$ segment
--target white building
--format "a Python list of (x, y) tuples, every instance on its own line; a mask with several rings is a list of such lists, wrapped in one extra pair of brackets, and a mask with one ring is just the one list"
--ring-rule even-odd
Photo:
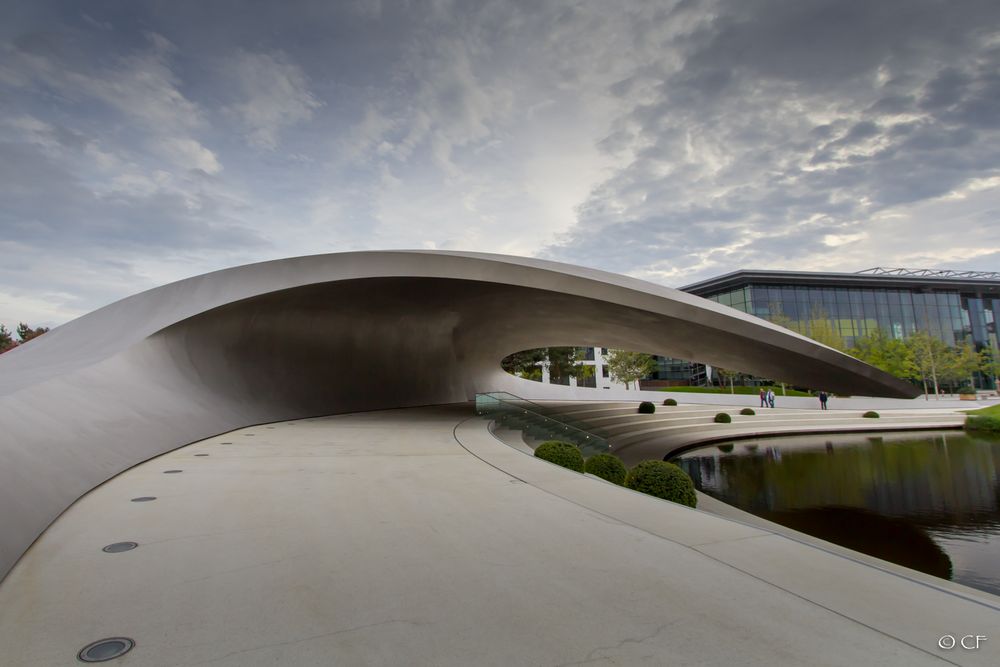
[[(586, 378), (568, 377), (566, 385), (576, 387), (590, 387), (604, 389), (626, 389), (625, 384), (613, 379), (610, 375), (605, 358), (608, 352), (608, 348), (589, 347), (585, 349), (585, 356), (581, 363), (586, 366), (594, 366), (594, 371), (592, 376)], [(548, 364), (542, 363), (542, 382), (551, 383)], [(630, 389), (638, 389), (634, 385)]]

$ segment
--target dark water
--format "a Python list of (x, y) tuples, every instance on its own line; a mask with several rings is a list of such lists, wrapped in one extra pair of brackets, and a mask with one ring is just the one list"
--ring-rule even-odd
[(1000, 438), (969, 436), (957, 430), (925, 433), (887, 433), (879, 436), (857, 435), (813, 435), (741, 441), (690, 451), (673, 460), (689, 472), (699, 490), (751, 513), (823, 539), (912, 568), (1000, 595)]

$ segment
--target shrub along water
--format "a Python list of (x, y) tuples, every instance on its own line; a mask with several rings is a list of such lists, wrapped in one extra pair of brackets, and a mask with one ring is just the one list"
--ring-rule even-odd
[(754, 410), (751, 408), (743, 408), (740, 412), (741, 415), (747, 415), (747, 416), (756, 414)]
[(1000, 433), (1000, 417), (989, 415), (971, 415), (966, 418), (965, 425), (965, 429), (969, 431), (977, 431), (995, 433)]
[(868, 411), (861, 415), (865, 418), (880, 418), (880, 414), (875, 411)]
[(628, 472), (625, 483), (628, 488), (661, 498), (692, 507), (696, 506), (697, 500), (692, 479), (682, 469), (675, 465), (664, 461), (652, 460), (642, 462)]
[(666, 406), (674, 406), (678, 405), (677, 401), (672, 398), (668, 398), (663, 401), (663, 405)]
[(578, 448), (573, 444), (565, 442), (552, 440), (544, 442), (535, 449), (534, 456), (558, 465), (580, 473), (584, 472), (584, 459)]
[(644, 414), (651, 414), (655, 413), (656, 407), (652, 402), (646, 401), (640, 403), (638, 408), (638, 412)]
[(602, 453), (593, 456), (587, 459), (585, 466), (585, 472), (599, 477), (615, 484), (624, 485), (627, 473), (626, 467), (618, 457), (610, 454)]
[(730, 414), (722, 412), (715, 415), (714, 421), (717, 423), (731, 423), (732, 420)]

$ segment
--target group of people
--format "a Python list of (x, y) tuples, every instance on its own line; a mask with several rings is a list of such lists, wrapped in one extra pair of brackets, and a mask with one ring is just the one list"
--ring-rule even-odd
[[(759, 393), (760, 403), (760, 407), (766, 407), (775, 408), (775, 395), (773, 391), (774, 390), (761, 388)], [(822, 410), (828, 410), (827, 406), (829, 397), (826, 391), (820, 391), (818, 396)]]
[(775, 408), (775, 395), (773, 390), (762, 388), (759, 393), (760, 403), (760, 407), (766, 407)]

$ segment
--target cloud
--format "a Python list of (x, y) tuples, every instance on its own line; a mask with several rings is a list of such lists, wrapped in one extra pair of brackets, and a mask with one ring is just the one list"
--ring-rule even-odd
[(181, 92), (178, 79), (170, 68), (169, 59), (176, 54), (176, 48), (169, 40), (155, 33), (146, 33), (144, 48), (120, 56), (106, 66), (95, 65), (88, 57), (76, 58), (75, 34), (29, 34), (3, 47), (9, 64), (0, 70), (0, 79), (11, 85), (50, 90), (69, 101), (96, 100), (116, 110), (127, 118), (157, 132), (187, 130), (201, 126), (204, 121), (202, 110)]
[(309, 89), (309, 83), (304, 72), (281, 51), (270, 53), (252, 53), (241, 50), (227, 61), (225, 71), (235, 87), (241, 101), (229, 105), (226, 110), (242, 124), (248, 143), (255, 147), (268, 150), (277, 149), (279, 142), (279, 135), (284, 129), (310, 120), (322, 103)]
[(946, 11), (934, 0), (845, 3), (838, 0), (629, 0), (614, 6), (558, 0), (543, 3), (351, 1), (138, 4), (76, 8), (41, 0), (29, 12), (12, 16), (0, 38), (0, 87), (6, 104), (0, 124), (0, 226), (7, 251), (56, 274), (61, 261), (85, 278), (32, 282), (24, 271), (4, 273), (0, 309), (40, 311), (47, 298), (67, 315), (146, 285), (241, 262), (314, 252), (393, 247), (436, 247), (546, 256), (677, 285), (741, 267), (852, 270), (880, 264), (987, 267), (1000, 253), (1000, 75), (1000, 4), (971, 0)]
[[(882, 225), (904, 234), (902, 226), (888, 225), (880, 214), (903, 208), (910, 211), (997, 171), (998, 121), (1000, 53), (991, 40), (1000, 24), (1000, 7), (979, 2), (943, 17), (933, 3), (786, 3), (764, 0), (731, 5), (674, 42), (681, 50), (645, 70), (656, 79), (638, 95), (633, 78), (614, 86), (624, 109), (600, 145), (610, 152), (632, 156), (630, 161), (592, 191), (571, 230), (544, 252), (552, 257), (652, 275), (665, 260), (677, 268), (675, 282), (685, 282), (684, 272), (701, 277), (747, 264), (785, 268), (848, 267), (828, 256), (852, 247), (854, 256), (892, 255), (898, 248), (879, 229)], [(998, 228), (991, 223), (986, 234), (996, 241)]]
[(222, 168), (215, 154), (195, 140), (187, 138), (174, 138), (161, 139), (157, 144), (157, 149), (172, 163), (185, 169), (197, 169), (209, 174), (217, 174)]

